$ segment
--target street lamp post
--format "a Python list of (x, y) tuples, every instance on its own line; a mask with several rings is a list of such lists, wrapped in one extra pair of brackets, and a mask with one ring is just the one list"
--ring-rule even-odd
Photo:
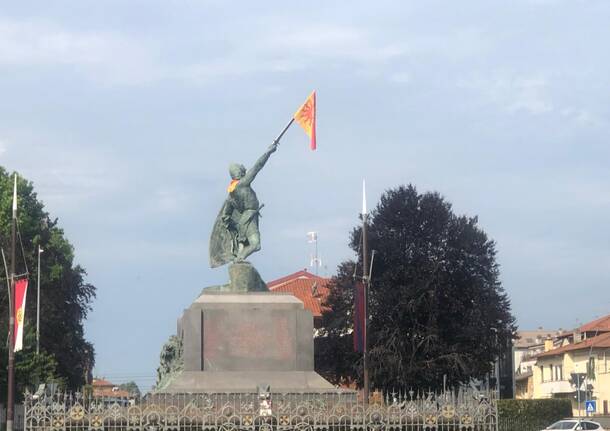
[(578, 415), (580, 419), (581, 417), (581, 402), (580, 389), (581, 385), (580, 380), (580, 376), (581, 375), (577, 374), (577, 391), (578, 409)]
[(17, 175), (15, 172), (14, 181), (14, 188), (12, 212), (11, 235), (11, 253), (9, 298), (9, 314), (8, 353), (7, 376), (7, 397), (6, 430), (13, 431), (14, 419), (14, 394), (15, 390), (14, 373), (14, 341), (15, 319), (15, 302), (14, 298), (15, 294), (16, 268), (16, 235), (17, 213)]
[(575, 364), (574, 366), (576, 377), (577, 383), (576, 381), (577, 389), (577, 393), (578, 413), (578, 418), (580, 419), (582, 415), (581, 414), (581, 394), (580, 390), (581, 386), (580, 374), (578, 371), (578, 364)]

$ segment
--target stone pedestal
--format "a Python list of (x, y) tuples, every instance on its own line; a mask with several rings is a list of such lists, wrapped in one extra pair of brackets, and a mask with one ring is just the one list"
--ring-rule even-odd
[(266, 284), (262, 279), (257, 270), (248, 262), (241, 262), (229, 265), (229, 272), (230, 282), (229, 287), (232, 292), (241, 292), (256, 291), (267, 292), (269, 291)]
[(245, 392), (256, 392), (258, 385), (268, 384), (275, 393), (302, 393), (337, 392), (333, 386), (314, 371), (313, 322), (311, 312), (305, 310), (301, 301), (292, 295), (262, 292), (234, 293), (204, 292), (183, 314), (178, 325), (178, 335), (182, 338), (183, 348), (184, 371), (178, 375), (164, 388), (159, 388), (158, 392), (184, 393)]
[(255, 267), (248, 262), (231, 263), (228, 268), (230, 282), (227, 284), (216, 286), (206, 287), (201, 293), (220, 292), (234, 293), (257, 292), (268, 292), (269, 290)]

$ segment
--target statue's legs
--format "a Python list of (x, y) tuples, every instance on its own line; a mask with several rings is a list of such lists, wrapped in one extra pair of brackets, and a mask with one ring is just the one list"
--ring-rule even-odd
[(242, 261), (246, 259), (250, 255), (255, 252), (259, 251), (261, 249), (260, 242), (260, 235), (257, 228), (256, 232), (250, 233), (247, 237), (248, 243), (244, 247), (239, 250), (237, 257), (237, 261)]
[(239, 246), (236, 256), (236, 261), (242, 261), (244, 260), (253, 253), (260, 250), (260, 234), (258, 226), (258, 211), (252, 210), (248, 210), (244, 212), (242, 221), (238, 228), (241, 230), (238, 232)]

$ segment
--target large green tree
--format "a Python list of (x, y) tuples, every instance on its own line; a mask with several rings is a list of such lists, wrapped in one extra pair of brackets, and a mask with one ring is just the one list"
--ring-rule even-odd
[(133, 381), (130, 381), (119, 385), (119, 389), (124, 390), (128, 392), (130, 396), (135, 397), (139, 397), (141, 396), (141, 392), (137, 384)]
[[(436, 193), (419, 194), (413, 185), (387, 190), (369, 217), (368, 237), (370, 249), (376, 250), (371, 280), (369, 333), (370, 371), (373, 387), (389, 389), (403, 387), (440, 388), (445, 375), (448, 384), (453, 385), (484, 376), (491, 371), (492, 363), (510, 341), (516, 328), (511, 314), (509, 300), (500, 283), (495, 244), (478, 225), (477, 218), (455, 215), (449, 202)], [(342, 263), (331, 284), (331, 292), (327, 302), (330, 310), (324, 314), (321, 335), (317, 340), (316, 368), (326, 377), (335, 382), (351, 380), (361, 383), (362, 355), (353, 352), (352, 339), (355, 273), (361, 276), (361, 261)], [(350, 247), (356, 252), (360, 251), (361, 229), (359, 225), (351, 233)]]
[[(94, 350), (92, 344), (84, 338), (83, 324), (95, 295), (96, 288), (86, 281), (85, 269), (74, 263), (74, 248), (66, 238), (56, 219), (51, 218), (34, 191), (32, 183), (20, 177), (18, 184), (18, 211), (19, 229), (23, 251), (18, 240), (16, 273), (24, 273), (28, 268), (30, 281), (27, 297), (25, 326), (26, 332), (24, 351), (17, 354), (16, 359), (18, 370), (17, 379), (18, 391), (41, 380), (58, 377), (71, 389), (77, 389), (83, 384), (94, 363)], [(13, 177), (0, 167), (0, 243), (8, 259), (9, 255), (12, 211)], [(35, 344), (36, 301), (37, 253), (38, 245), (44, 250), (41, 261), (41, 318), (41, 356), (35, 359)], [(0, 343), (0, 401), (6, 397), (6, 381), (7, 347), (5, 343)], [(0, 329), (6, 334), (8, 330), (8, 303), (7, 288), (0, 290)], [(2, 269), (0, 281), (6, 287), (6, 279)]]

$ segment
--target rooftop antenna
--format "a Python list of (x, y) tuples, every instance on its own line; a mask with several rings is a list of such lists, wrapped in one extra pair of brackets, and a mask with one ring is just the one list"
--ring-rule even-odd
[(321, 265), (321, 260), (318, 255), (318, 233), (315, 231), (307, 232), (308, 243), (314, 243), (314, 253), (310, 260), (310, 266), (314, 267), (314, 271), (316, 276), (318, 275), (318, 270)]

